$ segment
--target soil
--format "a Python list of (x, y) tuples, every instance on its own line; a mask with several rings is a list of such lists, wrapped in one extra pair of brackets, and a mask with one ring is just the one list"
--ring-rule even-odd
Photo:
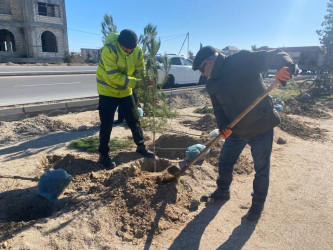
[[(282, 122), (275, 130), (272, 158), (270, 191), (262, 218), (256, 223), (247, 222), (244, 216), (251, 204), (251, 194), (254, 171), (250, 148), (246, 147), (234, 168), (234, 180), (232, 185), (231, 200), (225, 203), (206, 204), (198, 202), (202, 194), (215, 190), (219, 152), (223, 144), (222, 140), (215, 145), (205, 159), (187, 170), (185, 175), (177, 179), (171, 179), (166, 170), (171, 165), (185, 166), (186, 162), (185, 150), (190, 146), (199, 143), (205, 145), (211, 140), (209, 133), (217, 127), (213, 114), (193, 114), (194, 109), (211, 104), (206, 91), (192, 92), (169, 98), (170, 106), (179, 112), (179, 118), (170, 120), (165, 133), (161, 134), (156, 142), (157, 165), (151, 160), (145, 159), (136, 153), (133, 145), (124, 150), (110, 153), (117, 165), (113, 170), (104, 169), (98, 162), (98, 155), (79, 151), (69, 146), (70, 140), (98, 135), (99, 120), (97, 111), (65, 114), (53, 117), (39, 116), (15, 122), (0, 122), (0, 149), (0, 233), (1, 247), (11, 249), (198, 249), (255, 249), (259, 248), (280, 249), (332, 249), (333, 220), (331, 215), (333, 207), (332, 177), (333, 154), (330, 149), (333, 145), (332, 111), (329, 106), (317, 109), (315, 104), (308, 105), (311, 112), (306, 113), (290, 111), (281, 114)], [(62, 168), (74, 178), (55, 202), (50, 203), (38, 194), (37, 185), (41, 175), (49, 171)], [(114, 127), (112, 137), (127, 138), (131, 135), (130, 130), (124, 125)], [(291, 110), (297, 110), (297, 103), (292, 100), (285, 105)], [(145, 131), (146, 138), (151, 138), (150, 133)], [(146, 143), (151, 148), (151, 139)]]

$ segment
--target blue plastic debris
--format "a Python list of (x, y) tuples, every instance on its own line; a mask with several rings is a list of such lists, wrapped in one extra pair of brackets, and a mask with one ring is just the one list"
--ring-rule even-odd
[(285, 105), (284, 101), (280, 99), (276, 99), (275, 102), (276, 106), (278, 104), (284, 106)]
[[(187, 148), (186, 155), (186, 156), (188, 160), (192, 160), (206, 148), (207, 147), (201, 144), (196, 144), (194, 145), (193, 145)], [(207, 155), (210, 151), (210, 149), (202, 156), (201, 160), (203, 160)]]
[(283, 110), (283, 106), (279, 104), (275, 104), (277, 105), (274, 105), (274, 110), (275, 108), (278, 112), (282, 112)]
[(63, 169), (57, 169), (48, 172), (42, 175), (38, 183), (38, 194), (42, 196), (48, 200), (50, 202), (52, 202), (57, 199), (64, 189), (68, 186), (72, 179), (72, 176), (69, 174)]

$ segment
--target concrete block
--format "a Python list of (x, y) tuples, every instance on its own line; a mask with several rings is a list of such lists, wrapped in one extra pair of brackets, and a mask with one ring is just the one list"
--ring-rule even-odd
[(76, 101), (67, 102), (67, 108), (69, 109), (85, 107), (92, 106), (97, 106), (98, 104), (98, 98), (94, 99), (86, 100)]
[(0, 121), (15, 121), (20, 120), (25, 118), (25, 114), (23, 108), (13, 108), (11, 109), (4, 109), (0, 110)]
[(31, 113), (46, 113), (53, 110), (67, 110), (67, 108), (66, 103), (55, 103), (53, 104), (46, 104), (30, 106), (25, 106), (24, 109), (25, 113), (28, 115)]

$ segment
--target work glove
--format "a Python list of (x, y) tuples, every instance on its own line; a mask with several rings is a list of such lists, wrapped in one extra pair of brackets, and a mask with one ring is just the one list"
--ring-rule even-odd
[(282, 86), (285, 87), (287, 82), (291, 77), (291, 73), (289, 72), (289, 68), (285, 66), (286, 67), (283, 67), (276, 73), (275, 78), (278, 83)]
[(231, 129), (225, 128), (227, 127), (223, 127), (219, 129), (219, 132), (222, 138), (225, 139), (231, 135), (232, 133)]

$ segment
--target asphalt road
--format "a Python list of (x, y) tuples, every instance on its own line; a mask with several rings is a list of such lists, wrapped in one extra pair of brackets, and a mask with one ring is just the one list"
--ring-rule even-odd
[(90, 71), (95, 71), (97, 70), (97, 66), (27, 66), (23, 65), (21, 66), (0, 66), (0, 74), (5, 73), (15, 73), (13, 72), (21, 73), (25, 73), (23, 72), (29, 73), (36, 72), (34, 73), (43, 72), (69, 72)]
[(97, 96), (96, 83), (96, 78), (95, 74), (75, 74), (71, 75), (49, 75), (27, 76), (16, 76), (0, 77), (0, 106), (5, 106), (18, 104), (22, 104), (69, 99)]

